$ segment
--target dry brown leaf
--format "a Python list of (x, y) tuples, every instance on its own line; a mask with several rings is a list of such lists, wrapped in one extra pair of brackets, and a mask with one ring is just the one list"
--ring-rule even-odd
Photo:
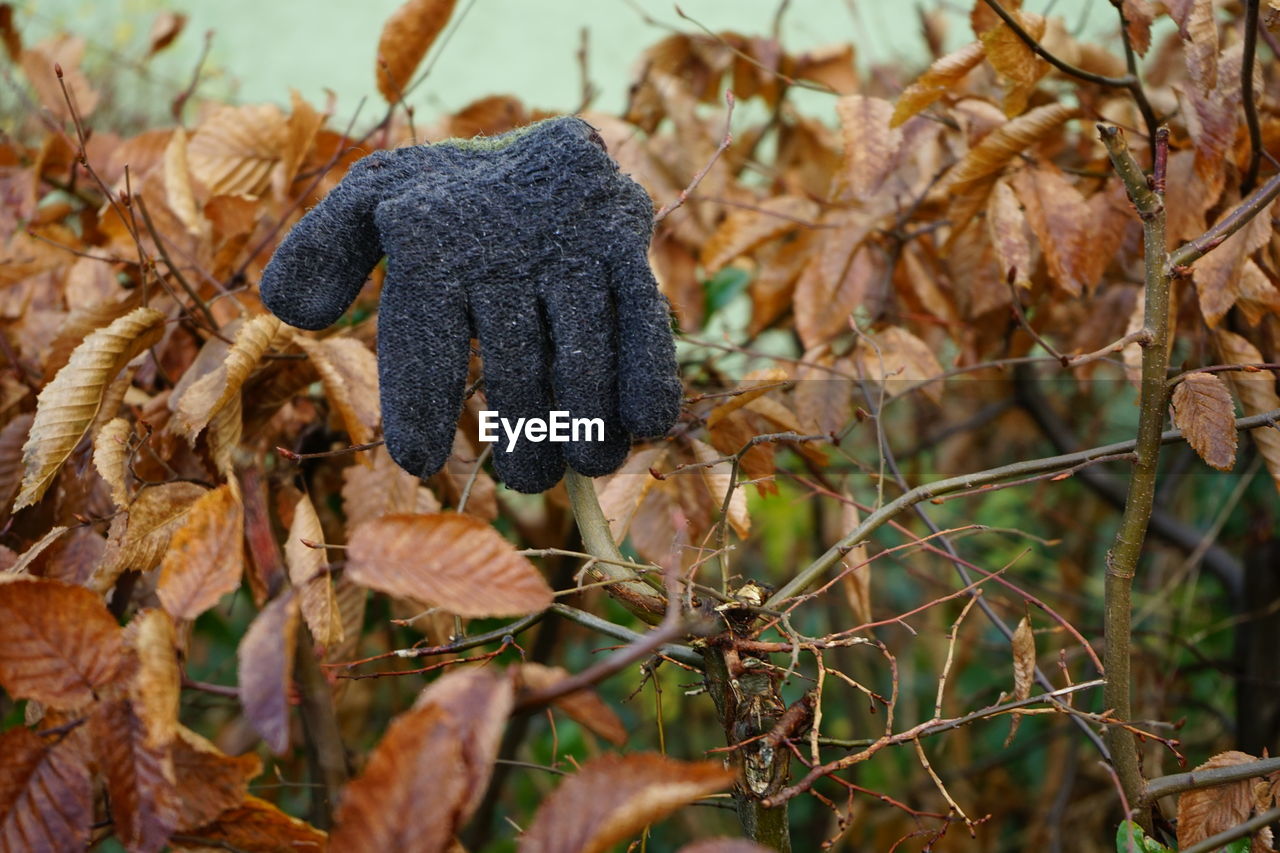
[(1122, 0), (1121, 11), (1127, 35), (1134, 50), (1139, 56), (1145, 56), (1150, 46), (1151, 38), (1151, 26), (1155, 16), (1155, 11), (1149, 0)]
[(479, 668), (450, 671), (423, 691), (413, 708), (394, 719), (360, 776), (347, 786), (336, 817), (337, 826), (333, 838), (333, 850), (444, 850), (483, 798), (513, 701), (512, 682)]
[(791, 195), (778, 195), (761, 201), (751, 209), (734, 209), (702, 246), (700, 257), (706, 276), (713, 275), (734, 259), (770, 241), (813, 221), (817, 214), (817, 205), (807, 198)]
[(0, 518), (7, 517), (14, 497), (21, 482), (22, 470), (22, 448), (26, 441), (35, 417), (35, 413), (29, 412), (17, 416), (0, 430)]
[(988, 194), (998, 176), (1017, 155), (1058, 130), (1063, 123), (1079, 116), (1079, 110), (1065, 105), (1054, 103), (1035, 108), (995, 129), (974, 146), (948, 174), (945, 187), (952, 197), (949, 216), (954, 223), (967, 223), (985, 206)]
[(131, 693), (134, 709), (143, 722), (145, 730), (145, 745), (153, 749), (165, 750), (173, 743), (178, 727), (181, 678), (178, 662), (177, 637), (173, 621), (165, 611), (153, 608), (139, 613), (131, 620), (127, 634), (139, 665), (131, 686)]
[(380, 417), (378, 390), (377, 362), (373, 353), (361, 342), (353, 338), (327, 338), (320, 341), (299, 336), (295, 340), (307, 355), (319, 373), (327, 398), (339, 417), (353, 444), (366, 444), (373, 439)]
[(148, 56), (152, 56), (169, 46), (182, 32), (188, 20), (185, 14), (167, 11), (158, 13), (153, 22), (149, 38)]
[(13, 21), (13, 4), (7, 2), (0, 5), (0, 40), (3, 44), (9, 59), (13, 64), (19, 62), (23, 50), (21, 36)]
[(54, 66), (62, 66), (62, 80), (82, 120), (93, 113), (100, 99), (99, 93), (93, 88), (79, 66), (84, 53), (86, 42), (82, 37), (65, 35), (23, 50), (18, 60), (42, 107), (48, 110), (59, 123), (68, 122), (71, 116)]
[(163, 562), (156, 592), (164, 608), (177, 619), (192, 621), (202, 613), (215, 605), (222, 596), (238, 588), (243, 571), (243, 531), (244, 511), (240, 499), (230, 484), (225, 484), (204, 494), (194, 503), (184, 524), (174, 534)]
[(1207, 94), (1217, 86), (1219, 42), (1218, 33), (1214, 15), (1213, 0), (1164, 0), (1171, 18), (1177, 23), (1180, 38), (1184, 41), (1184, 54), (1189, 77), (1202, 93)]
[(860, 95), (850, 95), (837, 100), (836, 109), (840, 122), (844, 152), (845, 176), (855, 198), (864, 201), (876, 195), (897, 164), (897, 155), (903, 143), (903, 132), (898, 126), (889, 124), (894, 112), (894, 106), (888, 100)]
[(890, 127), (897, 127), (954, 89), (961, 80), (984, 59), (984, 50), (981, 42), (974, 42), (936, 60), (924, 73), (907, 87), (898, 98), (890, 123)]
[(158, 851), (164, 846), (178, 819), (179, 800), (175, 785), (172, 760), (168, 751), (147, 744), (147, 727), (135, 712), (133, 703), (126, 699), (99, 703), (88, 724), (93, 740), (98, 764), (110, 796), (113, 822), (113, 833), (126, 848), (132, 851)]
[(76, 738), (67, 738), (55, 743), (47, 743), (31, 729), (19, 725), (0, 735), (0, 805), (0, 851), (66, 851), (87, 849), (93, 818), (93, 794), (88, 764)]
[(645, 827), (677, 809), (702, 797), (727, 788), (733, 781), (733, 772), (718, 761), (682, 762), (652, 753), (639, 753), (627, 755), (604, 755), (585, 764), (579, 772), (570, 776), (542, 803), (533, 822), (522, 837), (520, 850), (524, 853), (602, 853), (613, 845), (641, 832)]
[(165, 192), (165, 202), (190, 235), (199, 236), (207, 230), (208, 224), (199, 209), (191, 182), (191, 173), (188, 157), (188, 142), (185, 130), (173, 133), (164, 153), (163, 172), (163, 184)]
[(378, 90), (389, 103), (394, 104), (400, 101), (417, 67), (447, 23), (456, 4), (456, 0), (408, 0), (387, 19), (382, 29), (377, 50), (378, 65), (376, 70)]
[(777, 392), (784, 386), (788, 379), (786, 371), (780, 368), (772, 368), (764, 370), (753, 371), (745, 376), (733, 390), (706, 415), (707, 428), (713, 428), (732, 413), (746, 406), (752, 401), (772, 392)]
[(602, 479), (597, 488), (599, 501), (605, 518), (609, 523), (612, 537), (618, 544), (625, 538), (638, 509), (651, 489), (660, 482), (650, 473), (661, 465), (668, 452), (666, 447), (658, 446), (640, 449), (633, 452), (616, 472)]
[(175, 482), (146, 488), (139, 493), (125, 512), (116, 516), (110, 527), (106, 554), (87, 584), (94, 591), (105, 594), (124, 570), (146, 572), (158, 565), (164, 556), (174, 533), (185, 522), (193, 504), (209, 490), (193, 483)]
[[(1181, 850), (1246, 821), (1252, 816), (1254, 804), (1252, 779), (1185, 792), (1179, 795), (1177, 817), (1177, 843)], [(1216, 755), (1197, 767), (1195, 771), (1249, 764), (1257, 760), (1254, 756), (1238, 751), (1227, 751)]]
[[(882, 383), (886, 393), (891, 396), (901, 393), (920, 381), (937, 377), (944, 372), (936, 357), (925, 342), (901, 327), (890, 326), (877, 333), (860, 338), (853, 354), (853, 362), (860, 374), (873, 382)], [(920, 392), (937, 403), (941, 400), (942, 388), (940, 381), (923, 386)]]
[[(1280, 409), (1280, 395), (1277, 395), (1274, 375), (1268, 371), (1255, 372), (1233, 371), (1226, 375), (1239, 397), (1244, 414), (1248, 416)], [(1256, 364), (1264, 362), (1259, 350), (1243, 337), (1224, 329), (1218, 329), (1215, 333), (1216, 342), (1223, 362), (1231, 364)], [(1251, 430), (1251, 436), (1257, 445), (1276, 486), (1280, 491), (1280, 431), (1269, 426)]]
[(415, 599), (461, 616), (474, 618), (521, 615), (542, 610), (552, 603), (552, 591), (536, 567), (488, 524), (472, 517), (452, 513), (389, 516), (363, 524), (352, 533), (348, 544), (346, 575), (356, 582), (389, 595)]
[(440, 512), (441, 505), (430, 490), (420, 485), (420, 481), (394, 463), (383, 445), (368, 452), (371, 465), (351, 465), (343, 470), (342, 501), (348, 529), (354, 529), (366, 522), (391, 514)]
[(95, 437), (93, 459), (95, 467), (100, 475), (110, 488), (112, 500), (118, 508), (125, 508), (129, 501), (127, 482), (127, 469), (130, 450), (129, 442), (133, 435), (133, 425), (123, 418), (115, 418), (100, 429)]
[(286, 120), (281, 110), (272, 103), (236, 107), (219, 105), (199, 126), (187, 146), (188, 160), (191, 173), (214, 195), (260, 195), (269, 187), (271, 171), (281, 159), (287, 144)]
[(108, 387), (128, 362), (157, 341), (163, 332), (164, 314), (149, 308), (138, 308), (90, 335), (74, 351), (68, 363), (40, 393), (34, 422), (23, 450), (24, 475), (21, 490), (14, 504), (15, 510), (35, 503), (41, 498), (62, 465), (99, 415)]
[[(618, 746), (624, 745), (628, 738), (628, 732), (618, 715), (595, 691), (588, 689), (578, 691), (555, 700), (553, 704), (567, 716), (601, 737)], [(525, 662), (517, 669), (518, 679), (523, 688), (529, 690), (540, 690), (551, 686), (571, 676), (568, 671), (560, 667), (547, 666), (533, 662)]]
[[(1011, 640), (1013, 659), (1014, 689), (1013, 694), (1014, 700), (1026, 700), (1029, 696), (1034, 680), (1036, 661), (1036, 653), (1034, 633), (1029, 618), (1025, 615), (1020, 621)], [(1021, 721), (1021, 716), (1015, 712), (1012, 717), (1011, 729), (1004, 743), (1006, 748), (1013, 741)]]
[[(1048, 71), (1050, 67), (1046, 61), (1032, 51), (1025, 41), (1001, 20), (996, 25), (981, 33), (980, 38), (987, 60), (1000, 76), (1005, 89), (1003, 107), (1006, 115), (1011, 117), (1022, 113), (1025, 109), (1029, 98), (1039, 81)], [(1038, 41), (1043, 41), (1047, 21), (1042, 16), (1014, 9), (1010, 11), (1025, 32)]]
[(296, 504), (285, 547), (285, 556), (291, 583), (299, 592), (302, 614), (315, 641), (326, 648), (336, 645), (343, 640), (343, 624), (323, 548), (310, 547), (302, 542), (324, 543), (324, 535), (319, 518), (310, 499), (304, 494)]
[[(1269, 242), (1273, 231), (1272, 212), (1276, 206), (1272, 203), (1264, 208), (1241, 228), (1193, 263), (1192, 270), (1202, 314), (1210, 327), (1215, 327), (1241, 296), (1245, 268), (1251, 256)], [(1234, 211), (1228, 210), (1220, 219), (1229, 216)]]
[[(698, 469), (716, 508), (716, 516), (719, 517), (719, 510), (732, 483), (733, 471), (730, 461), (713, 461), (722, 459), (721, 454), (710, 446), (696, 439), (689, 439), (690, 445), (697, 462), (703, 465)], [(734, 532), (744, 539), (749, 535), (751, 519), (748, 510), (745, 490), (739, 485), (732, 491), (727, 510), (727, 519)]]
[(287, 814), (271, 803), (250, 795), (239, 805), (224, 812), (208, 824), (188, 830), (185, 835), (201, 839), (201, 844), (177, 843), (173, 845), (175, 850), (198, 850), (204, 853), (214, 844), (219, 846), (214, 848), (241, 850), (247, 853), (275, 853), (283, 850), (292, 853), (321, 853), (328, 849), (328, 836), (323, 831)]
[(262, 762), (252, 753), (232, 757), (224, 754), (211, 743), (185, 727), (179, 727), (173, 749), (172, 757), (180, 808), (175, 828), (180, 831), (189, 831), (214, 820), (223, 812), (241, 805), (247, 796), (248, 782), (262, 772)]
[(867, 314), (874, 316), (878, 311), (874, 304), (879, 297), (875, 290), (883, 279), (884, 267), (883, 252), (862, 242), (869, 230), (866, 222), (855, 219), (826, 233), (819, 251), (805, 268), (796, 283), (793, 307), (797, 331), (805, 348), (810, 349), (829, 342), (832, 338), (848, 332), (851, 311), (860, 306), (867, 308)]
[(10, 573), (17, 574), (31, 573), (31, 567), (44, 551), (52, 545), (70, 529), (66, 526), (59, 525), (52, 528), (43, 536), (24, 551), (13, 564), (5, 570)]
[(238, 395), (262, 357), (276, 342), (277, 336), (290, 334), (274, 316), (263, 314), (246, 321), (240, 328), (222, 363), (197, 379), (188, 387), (174, 389), (177, 396), (174, 424), (192, 441), (212, 418), (233, 396)]
[(1002, 278), (1028, 290), (1032, 286), (1029, 277), (1032, 266), (1032, 250), (1027, 234), (1027, 218), (1007, 180), (996, 181), (988, 202), (986, 223), (991, 243), (999, 262)]
[(290, 88), (291, 112), (286, 124), (287, 138), (280, 162), (273, 179), (278, 181), (277, 194), (281, 197), (289, 197), (294, 181), (326, 118), (307, 102), (298, 91)]
[(1078, 296), (1094, 282), (1085, 279), (1086, 260), (1096, 251), (1092, 241), (1092, 218), (1089, 205), (1071, 181), (1051, 163), (1020, 171), (1012, 182), (1026, 210), (1026, 220), (1037, 237), (1051, 277), (1069, 296)]
[(749, 840), (737, 838), (718, 838), (700, 841), (680, 848), (679, 853), (768, 853), (769, 849)]
[(802, 361), (796, 368), (793, 395), (796, 414), (807, 432), (834, 435), (844, 428), (852, 414), (852, 398), (853, 384), (848, 378), (841, 375), (836, 365), (836, 358), (826, 345), (804, 353)]
[(252, 622), (239, 645), (237, 652), (241, 704), (246, 719), (275, 755), (283, 755), (289, 748), (289, 711), (296, 635), (299, 619), (299, 605), (295, 592), (288, 590), (271, 601)]
[(93, 701), (98, 690), (121, 676), (125, 663), (121, 630), (99, 597), (87, 589), (50, 580), (21, 578), (0, 584), (0, 684), (13, 699), (29, 698), (55, 708), (75, 709)]
[(1237, 434), (1234, 424), (1234, 405), (1226, 384), (1218, 375), (1196, 372), (1184, 376), (1172, 393), (1173, 422), (1183, 433), (1187, 441), (1207, 464), (1220, 470), (1231, 470), (1235, 463)]

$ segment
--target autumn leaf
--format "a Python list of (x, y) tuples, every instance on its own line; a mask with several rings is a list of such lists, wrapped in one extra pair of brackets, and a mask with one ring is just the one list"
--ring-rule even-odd
[(1218, 62), (1219, 42), (1217, 28), (1214, 16), (1213, 0), (1165, 0), (1165, 5), (1172, 19), (1177, 23), (1179, 35), (1184, 43), (1186, 64), (1189, 76), (1202, 93), (1206, 94), (1216, 87), (1218, 79)]
[(368, 452), (370, 465), (350, 465), (343, 470), (342, 502), (348, 529), (355, 529), (366, 522), (392, 514), (435, 513), (442, 509), (440, 502), (428, 488), (422, 485), (420, 480), (394, 463), (383, 445)]
[[(1013, 698), (1019, 701), (1029, 698), (1034, 679), (1036, 663), (1036, 652), (1034, 635), (1029, 618), (1025, 615), (1020, 621), (1011, 640), (1013, 659), (1014, 689)], [(1014, 738), (1021, 722), (1021, 715), (1015, 712), (1012, 717), (1011, 729), (1003, 745), (1007, 748)]]
[[(854, 362), (860, 374), (873, 382), (881, 383), (889, 396), (895, 396), (918, 382), (938, 377), (944, 372), (935, 355), (923, 341), (905, 329), (894, 325), (859, 341), (854, 353)], [(937, 402), (941, 399), (942, 387), (938, 381), (922, 386), (921, 393)]]
[(289, 697), (292, 681), (296, 634), (299, 618), (299, 603), (294, 592), (289, 590), (272, 600), (252, 622), (240, 643), (237, 652), (241, 704), (245, 717), (275, 755), (283, 755), (289, 748)]
[(789, 195), (777, 195), (764, 200), (750, 209), (737, 209), (732, 211), (702, 246), (700, 259), (706, 275), (713, 275), (733, 260), (765, 243), (812, 222), (817, 214), (817, 205), (807, 198)]
[(22, 50), (17, 61), (35, 92), (40, 106), (49, 111), (57, 122), (67, 122), (71, 117), (55, 67), (60, 66), (62, 71), (61, 78), (80, 117), (85, 119), (94, 112), (100, 100), (100, 93), (94, 89), (80, 67), (86, 44), (83, 37), (65, 35)]
[(864, 201), (874, 196), (892, 173), (898, 153), (903, 143), (903, 132), (899, 127), (889, 124), (895, 110), (891, 103), (883, 99), (858, 95), (849, 95), (836, 101), (836, 110), (840, 120), (844, 150), (846, 178), (855, 198)]
[(191, 170), (189, 165), (187, 136), (185, 131), (178, 130), (173, 133), (165, 150), (163, 168), (163, 184), (165, 192), (165, 200), (168, 207), (191, 235), (201, 235), (209, 225), (198, 208), (191, 180)]
[(337, 826), (333, 838), (333, 850), (389, 850), (444, 851), (484, 796), (513, 699), (512, 681), (478, 668), (451, 671), (424, 690), (412, 709), (394, 719), (368, 761), (363, 773), (346, 787), (336, 818)]
[(130, 691), (135, 711), (144, 724), (146, 747), (163, 751), (173, 743), (178, 726), (181, 677), (178, 660), (177, 637), (173, 621), (165, 611), (153, 608), (138, 613), (130, 622), (126, 636), (138, 662), (138, 668), (133, 678)]
[(236, 195), (259, 196), (268, 188), (272, 170), (281, 159), (287, 143), (286, 118), (275, 104), (257, 104), (235, 107), (222, 105), (214, 109), (197, 128), (187, 145), (187, 155), (191, 173), (214, 195)]
[(1020, 171), (1014, 178), (1013, 185), (1025, 208), (1026, 220), (1037, 237), (1051, 277), (1069, 296), (1079, 296), (1085, 288), (1096, 283), (1086, 279), (1087, 258), (1097, 249), (1092, 240), (1091, 225), (1093, 221), (1089, 206), (1082, 195), (1060, 170), (1050, 164)]
[(1002, 278), (1028, 290), (1031, 286), (1030, 277), (1032, 261), (1032, 250), (1027, 235), (1027, 219), (1012, 188), (1006, 180), (998, 180), (994, 186), (988, 202), (986, 221), (991, 244), (999, 261)]
[(183, 30), (188, 20), (186, 14), (165, 11), (157, 14), (153, 22), (149, 37), (148, 56), (153, 56), (173, 43)]
[(769, 849), (746, 839), (734, 838), (716, 838), (702, 841), (680, 848), (679, 853), (768, 853)]
[(34, 422), (23, 450), (24, 474), (20, 492), (14, 504), (15, 510), (34, 504), (42, 497), (60, 468), (98, 416), (108, 387), (129, 361), (159, 340), (163, 331), (164, 315), (154, 309), (138, 308), (88, 336), (73, 352), (69, 362), (40, 393)]
[(37, 733), (23, 726), (16, 726), (0, 735), (0, 810), (0, 851), (58, 851), (86, 849), (93, 816), (93, 795), (89, 767), (78, 738), (66, 738), (46, 743)]
[(319, 374), (327, 397), (338, 415), (353, 444), (366, 444), (372, 440), (380, 418), (376, 356), (363, 344), (353, 338), (330, 338), (315, 340), (298, 336), (295, 340), (307, 355)]
[(157, 594), (166, 610), (177, 619), (192, 621), (202, 613), (215, 605), (222, 596), (238, 588), (243, 570), (243, 505), (231, 486), (225, 484), (202, 495), (192, 506), (185, 522), (174, 534), (160, 571)]
[[(1030, 96), (1039, 81), (1049, 70), (1049, 63), (1033, 52), (1026, 42), (1002, 21), (979, 35), (986, 58), (1000, 76), (1005, 88), (1004, 107), (1005, 114), (1011, 117), (1024, 112)], [(1009, 12), (1018, 22), (1022, 29), (1038, 42), (1043, 41), (1047, 21), (1041, 16), (1015, 9)]]
[(239, 393), (264, 354), (276, 343), (277, 334), (289, 335), (275, 316), (262, 314), (245, 321), (238, 332), (222, 363), (197, 379), (181, 391), (175, 410), (175, 423), (189, 439), (193, 439), (205, 428), (216, 413)]
[(89, 589), (105, 594), (125, 570), (143, 572), (148, 571), (160, 563), (167, 551), (174, 532), (184, 524), (193, 505), (208, 490), (194, 483), (175, 482), (156, 485), (140, 491), (125, 512), (116, 516), (110, 527), (106, 553), (88, 582)]
[[(1179, 849), (1183, 849), (1246, 821), (1251, 817), (1254, 809), (1253, 780), (1242, 780), (1226, 784), (1183, 792), (1178, 798), (1177, 821), (1177, 840)], [(1245, 765), (1258, 761), (1254, 756), (1238, 751), (1227, 751), (1215, 755), (1192, 772), (1215, 768)]]
[(974, 42), (938, 59), (918, 78), (906, 88), (898, 98), (890, 123), (890, 127), (897, 127), (954, 89), (959, 82), (984, 59), (984, 50), (981, 42)]
[[(690, 438), (690, 446), (693, 451), (695, 460), (703, 465), (699, 469), (712, 500), (722, 505), (733, 481), (732, 464), (706, 443)], [(727, 507), (726, 519), (733, 530), (740, 537), (745, 538), (749, 535), (751, 519), (748, 509), (745, 490), (739, 486), (734, 488)]]
[(121, 630), (99, 597), (85, 588), (43, 579), (16, 579), (0, 585), (0, 684), (13, 699), (30, 698), (55, 708), (74, 709), (93, 701), (98, 690), (116, 680), (122, 674), (125, 662)]
[(214, 820), (223, 812), (241, 805), (246, 799), (249, 781), (262, 773), (262, 762), (252, 753), (232, 757), (224, 754), (211, 743), (185, 727), (179, 727), (173, 747), (172, 758), (179, 806), (175, 829), (182, 831), (189, 831)]
[[(1249, 416), (1280, 409), (1280, 395), (1276, 394), (1275, 376), (1269, 370), (1258, 373), (1231, 371), (1226, 375), (1239, 397), (1245, 415)], [(1264, 361), (1258, 349), (1246, 339), (1235, 333), (1220, 328), (1215, 331), (1215, 340), (1224, 362), (1231, 364), (1258, 364)], [(1280, 431), (1269, 426), (1251, 430), (1250, 434), (1257, 445), (1275, 485), (1280, 491)]]
[(129, 501), (126, 473), (133, 429), (129, 421), (123, 418), (115, 418), (100, 429), (94, 440), (93, 460), (96, 469), (110, 488), (113, 502), (120, 508), (126, 507)]
[[(842, 559), (844, 592), (854, 618), (860, 623), (864, 624), (872, 620), (871, 580), (873, 564), (869, 557), (867, 540), (863, 540), (854, 546)], [(837, 541), (855, 530), (862, 519), (859, 510), (850, 495), (842, 498), (839, 529)]]
[(988, 194), (1000, 172), (1019, 154), (1057, 130), (1063, 123), (1080, 115), (1077, 109), (1061, 104), (1053, 103), (1035, 108), (995, 129), (974, 146), (948, 174), (945, 184), (951, 198), (950, 215), (952, 222), (963, 224), (968, 222), (985, 206)]
[(688, 803), (728, 787), (733, 781), (733, 772), (718, 761), (682, 762), (652, 753), (638, 753), (627, 755), (608, 754), (586, 763), (580, 771), (568, 777), (542, 804), (534, 820), (521, 839), (521, 853), (603, 853), (613, 845), (641, 832), (645, 827)]
[(332, 578), (327, 570), (324, 548), (309, 547), (303, 540), (323, 544), (324, 534), (313, 504), (304, 494), (296, 504), (285, 547), (285, 555), (291, 582), (299, 592), (302, 615), (316, 642), (325, 647), (336, 645), (343, 640), (343, 625), (334, 591)]
[(456, 0), (407, 0), (384, 24), (378, 45), (377, 87), (388, 103), (395, 104), (401, 100), (414, 72), (452, 15)]
[(131, 701), (123, 699), (100, 703), (89, 722), (99, 768), (104, 776), (111, 801), (114, 833), (128, 850), (159, 851), (165, 844), (177, 823), (179, 803), (171, 757), (168, 751), (155, 747), (148, 742), (147, 726), (137, 713)]
[[(1272, 218), (1273, 203), (1265, 207), (1234, 233), (1193, 263), (1192, 271), (1202, 313), (1208, 326), (1215, 327), (1242, 295), (1242, 285), (1250, 257), (1269, 242), (1273, 233)], [(1231, 214), (1229, 210), (1222, 218)]]
[(271, 853), (284, 850), (293, 853), (321, 853), (328, 848), (328, 837), (323, 831), (287, 814), (271, 803), (249, 795), (241, 804), (223, 812), (207, 824), (187, 830), (183, 834), (200, 840), (199, 844), (177, 843), (173, 844), (174, 850), (208, 851), (212, 845), (219, 845), (213, 849), (231, 849), (255, 853)]
[(635, 515), (647, 494), (659, 481), (649, 472), (658, 468), (667, 454), (667, 448), (659, 446), (639, 449), (633, 452), (616, 472), (603, 478), (598, 488), (598, 497), (605, 519), (609, 522), (611, 534), (615, 542), (621, 543), (625, 537)]
[(540, 611), (551, 604), (551, 590), (536, 567), (487, 523), (454, 512), (422, 515), (391, 515), (360, 525), (349, 538), (346, 575), (356, 582), (389, 595), (417, 599), (464, 617), (514, 616)]
[[(613, 744), (620, 746), (628, 741), (628, 732), (618, 715), (594, 690), (580, 690), (554, 700), (553, 705), (571, 719)], [(534, 662), (526, 662), (519, 665), (517, 672), (518, 680), (524, 689), (533, 691), (545, 689), (569, 677), (571, 673), (560, 667), (548, 666)]]
[(25, 413), (17, 416), (0, 429), (0, 517), (7, 517), (15, 495), (20, 485), (22, 476), (22, 450), (34, 421), (35, 413)]
[(804, 353), (802, 361), (796, 368), (793, 396), (796, 414), (807, 432), (834, 435), (846, 426), (852, 413), (852, 398), (853, 384), (836, 365), (836, 359), (829, 346), (824, 345)]
[(1121, 10), (1127, 35), (1134, 50), (1140, 56), (1145, 56), (1150, 46), (1151, 38), (1151, 26), (1155, 16), (1155, 11), (1149, 0), (1122, 0)]
[(1194, 372), (1183, 377), (1172, 393), (1173, 420), (1191, 446), (1207, 464), (1220, 470), (1231, 470), (1235, 462), (1237, 434), (1234, 424), (1234, 406), (1225, 382), (1219, 377), (1211, 373)]

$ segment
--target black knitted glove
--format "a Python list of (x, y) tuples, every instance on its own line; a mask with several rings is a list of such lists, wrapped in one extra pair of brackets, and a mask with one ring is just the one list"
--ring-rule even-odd
[(380, 257), (388, 257), (378, 323), (379, 379), (385, 439), (392, 458), (408, 472), (424, 478), (440, 470), (448, 456), (463, 400), (471, 337), (479, 339), (488, 406), (514, 425), (517, 418), (548, 418), (550, 410), (568, 410), (573, 418), (601, 418), (605, 424), (604, 441), (559, 443), (519, 440), (510, 452), (505, 435), (493, 446), (496, 474), (515, 490), (533, 493), (548, 489), (562, 477), (565, 462), (587, 477), (614, 472), (627, 455), (631, 435), (659, 436), (678, 418), (680, 395), (667, 302), (657, 288), (646, 258), (652, 227), (652, 203), (645, 190), (619, 171), (590, 124), (563, 116), (487, 139), (457, 140), (375, 153), (356, 162), (342, 182), (288, 233), (265, 270), (260, 287), (263, 305), (289, 325), (314, 330), (333, 324), (349, 306)]

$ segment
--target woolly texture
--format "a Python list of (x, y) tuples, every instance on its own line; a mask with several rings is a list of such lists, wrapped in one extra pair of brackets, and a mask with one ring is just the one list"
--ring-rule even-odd
[(447, 142), (373, 153), (354, 164), (342, 182), (286, 235), (260, 281), (262, 303), (285, 323), (313, 331), (333, 324), (350, 305), (377, 261), (388, 257), (378, 325), (378, 357), (384, 432), (390, 456), (404, 469), (422, 478), (437, 472), (446, 461), (462, 406), (471, 337), (479, 339), (488, 406), (514, 425), (518, 417), (547, 419), (551, 410), (568, 410), (573, 418), (601, 418), (606, 426), (603, 442), (535, 443), (521, 438), (509, 452), (505, 436), (493, 446), (495, 471), (510, 487), (529, 494), (547, 490), (561, 478), (566, 460), (575, 471), (593, 477), (616, 471), (627, 455), (631, 436), (659, 436), (677, 419), (681, 397), (667, 302), (659, 292), (646, 258), (652, 227), (652, 203), (644, 189), (618, 170), (589, 124), (563, 116), (485, 140)]

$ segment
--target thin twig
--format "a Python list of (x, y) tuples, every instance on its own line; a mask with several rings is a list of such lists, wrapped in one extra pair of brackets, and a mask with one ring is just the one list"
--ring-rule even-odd
[(664, 205), (654, 216), (653, 223), (657, 224), (686, 202), (692, 192), (705, 177), (723, 153), (732, 144), (732, 119), (735, 103), (735, 98), (732, 90), (726, 90), (725, 95), (727, 107), (724, 132), (720, 143), (716, 150), (687, 186), (681, 191), (677, 199)]
[(1259, 26), (1258, 20), (1260, 0), (1245, 0), (1244, 38), (1241, 65), (1241, 90), (1242, 102), (1250, 143), (1250, 156), (1248, 166), (1241, 185), (1241, 193), (1246, 194), (1251, 193), (1256, 185), (1263, 149), (1261, 132), (1253, 88), (1255, 63), (1255, 55)]

